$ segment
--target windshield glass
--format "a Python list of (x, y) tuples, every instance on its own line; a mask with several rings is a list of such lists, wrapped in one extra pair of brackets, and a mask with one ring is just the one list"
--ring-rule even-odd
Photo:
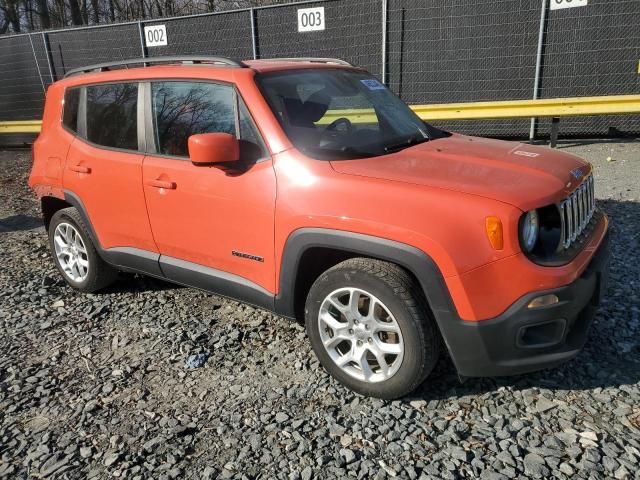
[(428, 128), (410, 108), (369, 73), (342, 69), (309, 69), (262, 74), (258, 76), (258, 83), (273, 111), (289, 138), (296, 147), (311, 157), (323, 159), (342, 159), (375, 156), (394, 152), (429, 139)]

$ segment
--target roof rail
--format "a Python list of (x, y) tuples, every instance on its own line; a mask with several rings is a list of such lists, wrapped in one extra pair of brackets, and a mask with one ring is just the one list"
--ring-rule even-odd
[(278, 58), (260, 59), (260, 61), (277, 61), (300, 62), (323, 63), (330, 63), (348, 66), (354, 66), (346, 61), (341, 59), (333, 58), (311, 57), (296, 57), (294, 58)]
[(65, 78), (73, 75), (97, 70), (102, 71), (109, 70), (114, 67), (119, 67), (140, 64), (147, 66), (152, 64), (171, 63), (196, 64), (216, 64), (233, 67), (247, 67), (243, 63), (229, 58), (216, 56), (168, 56), (164, 57), (157, 57), (139, 58), (102, 63), (71, 69), (64, 76)]

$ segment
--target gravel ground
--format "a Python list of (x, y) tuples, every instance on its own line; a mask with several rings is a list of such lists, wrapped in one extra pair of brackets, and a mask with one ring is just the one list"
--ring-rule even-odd
[[(25, 184), (30, 163), (28, 151), (0, 151), (0, 478), (303, 478), (526, 478), (640, 478), (640, 288), (640, 261), (638, 257), (640, 217), (640, 142), (561, 144), (561, 148), (582, 155), (594, 163), (599, 203), (611, 216), (613, 259), (609, 294), (598, 315), (584, 352), (563, 367), (530, 375), (500, 379), (473, 379), (460, 384), (450, 363), (444, 359), (415, 396), (391, 403), (357, 396), (336, 383), (318, 366), (300, 325), (259, 310), (207, 294), (127, 274), (112, 289), (97, 295), (78, 294), (63, 284), (50, 258), (36, 200)], [(185, 358), (200, 351), (211, 354), (203, 368), (186, 370)]]

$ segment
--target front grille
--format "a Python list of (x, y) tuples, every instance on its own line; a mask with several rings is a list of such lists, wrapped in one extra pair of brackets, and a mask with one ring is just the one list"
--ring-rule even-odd
[(562, 223), (562, 244), (565, 249), (570, 248), (583, 232), (591, 220), (595, 211), (594, 179), (590, 174), (577, 189), (569, 195), (570, 196), (560, 203), (560, 212)]

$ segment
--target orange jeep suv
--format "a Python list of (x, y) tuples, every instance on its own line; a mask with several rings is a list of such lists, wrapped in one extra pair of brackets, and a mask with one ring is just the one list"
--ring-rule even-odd
[(310, 342), (323, 367), (341, 383), (362, 394), (391, 399), (410, 393), (430, 374), (442, 350), (449, 354), (460, 376), (503, 376), (554, 366), (579, 354), (605, 285), (609, 258), (607, 217), (596, 207), (592, 165), (574, 156), (542, 147), (447, 133), (428, 125), (372, 75), (341, 60), (305, 58), (237, 62), (223, 57), (168, 57), (139, 59), (76, 69), (48, 88), (41, 133), (34, 145), (30, 184), (40, 198), (53, 258), (66, 283), (83, 292), (93, 292), (109, 285), (120, 271), (137, 272), (233, 298), (293, 318), (304, 319)]

